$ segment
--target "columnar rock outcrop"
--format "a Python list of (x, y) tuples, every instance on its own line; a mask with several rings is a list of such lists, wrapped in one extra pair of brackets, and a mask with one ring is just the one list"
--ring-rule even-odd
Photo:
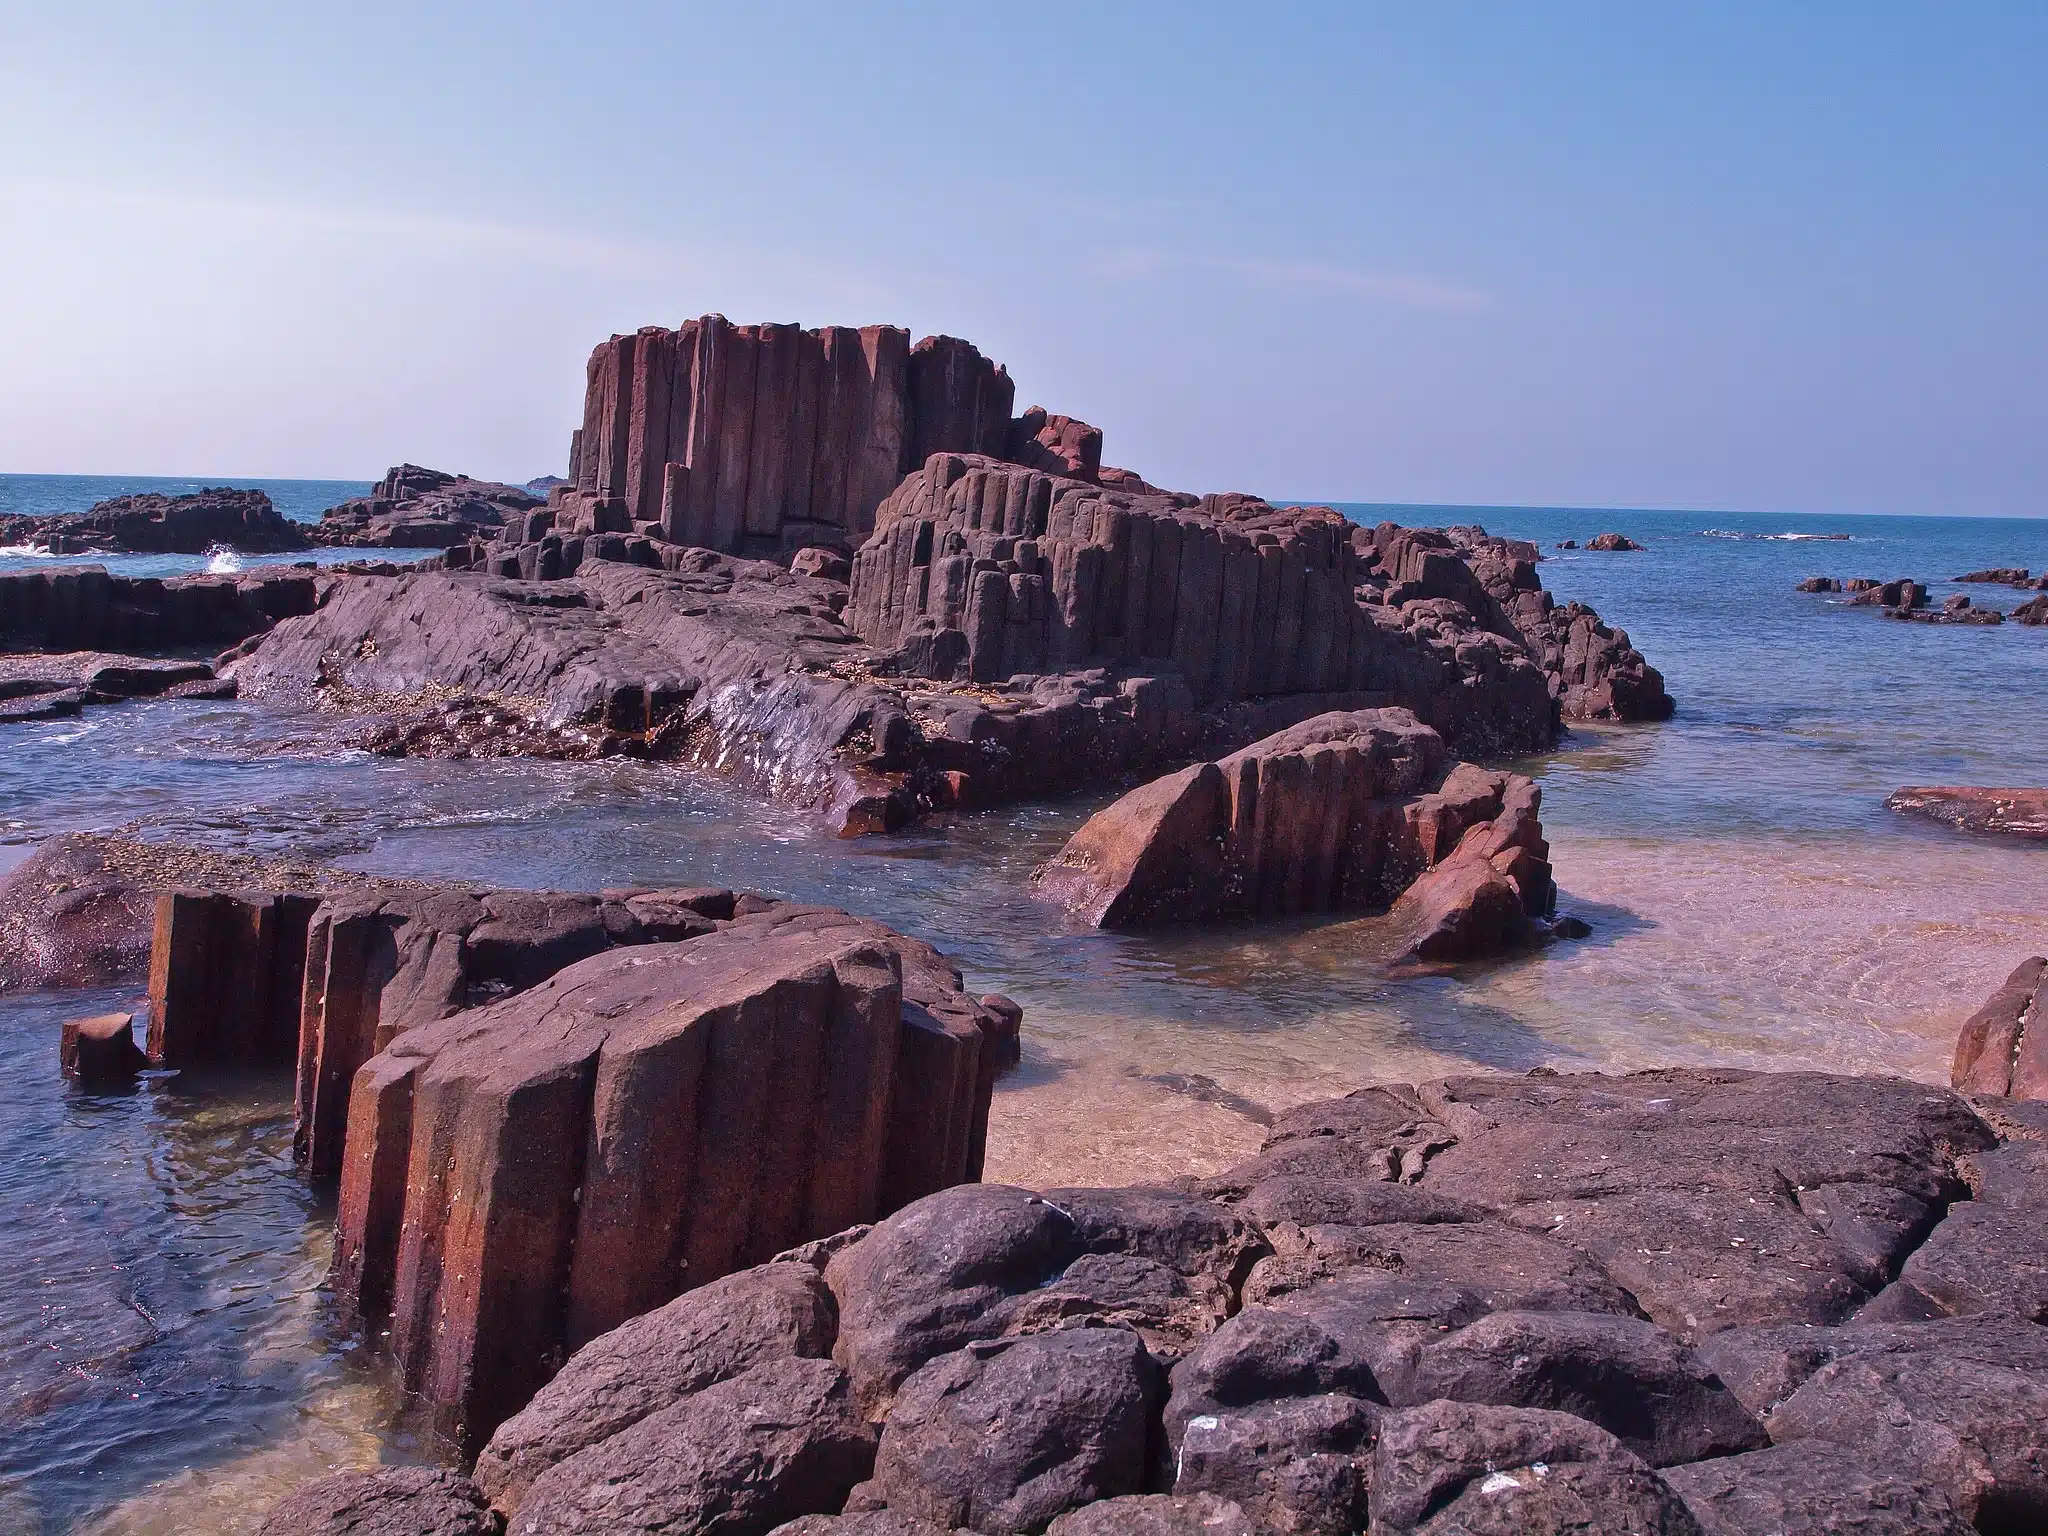
[(944, 1536), (945, 1531), (1374, 1533), (1850, 1530), (1897, 1535), (2038, 1529), (2048, 1517), (2039, 1425), (2048, 1408), (2048, 1168), (2034, 1123), (1899, 1079), (1669, 1069), (1616, 1077), (1548, 1073), (1378, 1085), (1286, 1113), (1250, 1162), (1176, 1188), (1030, 1190), (972, 1185), (936, 1193), (830, 1245), (739, 1272), (592, 1341), (487, 1446), (476, 1467), (480, 1490), (520, 1533), (713, 1528), (716, 1510), (754, 1530), (800, 1515), (791, 1536)]
[(909, 332), (889, 326), (804, 328), (794, 324), (736, 325), (710, 314), (671, 330), (653, 326), (600, 343), (590, 359), (583, 422), (572, 440), (569, 486), (556, 502), (570, 528), (629, 533), (635, 524), (657, 524), (673, 542), (728, 551), (860, 539), (872, 525), (875, 508), (909, 469), (940, 448), (1002, 455), (1011, 440), (1014, 387), (1005, 370), (956, 337), (931, 337), (911, 346)]
[(685, 1290), (978, 1175), (998, 1041), (1015, 1020), (960, 993), (958, 974), (930, 948), (838, 911), (766, 904), (695, 940), (611, 951), (576, 963), (520, 995), (403, 1032), (359, 1070), (350, 1093), (336, 1245), (336, 1291), (369, 1319), (386, 1318), (407, 1385), (433, 1405), (452, 1434), (477, 1444), (545, 1382), (564, 1352)]
[(1198, 765), (1134, 790), (1090, 819), (1034, 877), (1040, 890), (1095, 925), (1112, 928), (1335, 911), (1385, 910), (1427, 871), (1446, 862), (1471, 838), (1487, 843), (1483, 863), (1502, 884), (1516, 916), (1543, 916), (1555, 897), (1537, 813), (1541, 792), (1524, 777), (1450, 763), (1440, 738), (1403, 709), (1321, 715), (1215, 762)]

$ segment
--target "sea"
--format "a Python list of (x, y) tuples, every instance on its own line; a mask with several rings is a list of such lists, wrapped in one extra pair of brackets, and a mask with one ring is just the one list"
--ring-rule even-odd
[[(1675, 1063), (1878, 1072), (1943, 1083), (1956, 1028), (2022, 957), (2048, 951), (2048, 847), (1975, 837), (1886, 811), (1884, 797), (1902, 784), (2040, 784), (2048, 628), (1906, 625), (1793, 587), (1807, 575), (1907, 577), (2005, 609), (2022, 594), (1950, 580), (1977, 567), (2048, 567), (2048, 520), (1359, 505), (1340, 509), (1364, 523), (1469, 524), (1538, 543), (1549, 589), (1592, 605), (1663, 671), (1679, 712), (1662, 725), (1574, 726), (1556, 752), (1507, 764), (1537, 777), (1564, 910), (1586, 919), (1590, 939), (1434, 977), (1389, 978), (1342, 923), (1315, 921), (1150, 935), (1088, 933), (1031, 898), (1027, 877), (1111, 792), (934, 820), (897, 836), (840, 842), (712, 782), (660, 764), (397, 761), (338, 747), (327, 723), (241, 702), (133, 702), (0, 735), (0, 869), (55, 832), (80, 829), (325, 858), (366, 871), (540, 888), (719, 883), (844, 906), (929, 940), (956, 958), (976, 991), (1003, 991), (1025, 1005), (1025, 1063), (997, 1089), (987, 1177), (1028, 1185), (1125, 1183), (1219, 1168), (1253, 1151), (1279, 1110), (1375, 1081), (1533, 1068), (1618, 1071)], [(324, 1286), (332, 1208), (290, 1161), (290, 1084), (260, 1075), (152, 1074), (128, 1093), (83, 1093), (57, 1073), (60, 1020), (122, 1002), (118, 992), (0, 998), (0, 1392), (0, 1533), (246, 1531), (294, 1484), (332, 1468), (445, 1456), (408, 1418), (375, 1345), (336, 1324)], [(199, 483), (0, 475), (0, 510), (70, 510), (119, 492)], [(325, 482), (235, 481), (305, 518), (366, 486)], [(1607, 530), (1641, 541), (1640, 554), (1558, 550)], [(153, 575), (209, 561), (103, 560)], [(0, 550), (0, 567), (48, 562)]]

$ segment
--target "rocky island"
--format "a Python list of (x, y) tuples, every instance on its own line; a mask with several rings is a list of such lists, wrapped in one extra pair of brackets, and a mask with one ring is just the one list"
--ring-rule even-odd
[[(79, 1019), (49, 1050), (81, 1082), (225, 1066), (289, 1077), (297, 1164), (333, 1201), (332, 1306), (401, 1382), (445, 1463), (311, 1478), (267, 1517), (275, 1535), (618, 1532), (910, 1536), (1110, 1533), (2023, 1531), (2048, 1523), (2048, 1077), (2040, 1069), (2041, 961), (2024, 965), (1962, 1030), (1949, 1089), (1878, 1075), (1678, 1068), (1376, 1081), (1278, 1114), (1252, 1157), (1141, 1186), (1024, 1188), (985, 1182), (991, 1102), (1032, 1021), (930, 943), (856, 913), (715, 882), (540, 893), (79, 838), (47, 845), (0, 884), (0, 989), (147, 984), (147, 1004)], [(1626, 632), (1543, 589), (1535, 546), (1476, 529), (1355, 525), (1333, 509), (1167, 490), (1104, 462), (1099, 429), (1016, 400), (1008, 372), (965, 341), (892, 329), (735, 325), (716, 315), (599, 345), (563, 480), (537, 497), (405, 464), (300, 540), (442, 549), (418, 566), (139, 581), (90, 567), (0, 576), (0, 635), (30, 699), (234, 687), (244, 700), (309, 705), (385, 757), (636, 757), (717, 776), (844, 836), (882, 836), (940, 812), (1119, 789), (1031, 878), (1037, 900), (1091, 928), (1196, 931), (1316, 921), (1401, 968), (1476, 965), (1565, 935), (1536, 783), (1487, 759), (1550, 751), (1573, 724), (1668, 720), (1676, 706)], [(1901, 581), (1871, 601), (1910, 615), (1925, 591)]]

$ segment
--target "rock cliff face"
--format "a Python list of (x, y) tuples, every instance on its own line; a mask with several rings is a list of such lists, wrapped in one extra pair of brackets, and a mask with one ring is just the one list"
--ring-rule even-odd
[(939, 1192), (826, 1246), (742, 1271), (593, 1340), (493, 1439), (476, 1465), (481, 1491), (518, 1532), (766, 1528), (788, 1518), (801, 1536), (943, 1536), (947, 1532), (1519, 1532), (2018, 1531), (2048, 1523), (2039, 1423), (2048, 1409), (2046, 1162), (2019, 1108), (1889, 1079), (1668, 1069), (1625, 1076), (1535, 1074), (1379, 1085), (1284, 1115), (1259, 1156), (1217, 1177), (1172, 1188), (1030, 1190), (971, 1185)]
[(325, 511), (321, 523), (308, 531), (314, 544), (444, 549), (479, 535), (489, 538), (509, 520), (542, 505), (542, 498), (522, 488), (405, 464), (390, 469), (367, 497), (349, 500)]
[(1014, 387), (1006, 372), (963, 340), (933, 336), (911, 346), (909, 332), (888, 326), (804, 328), (793, 324), (737, 325), (712, 314), (672, 330), (653, 327), (600, 344), (590, 358), (583, 424), (572, 440), (569, 486), (557, 500), (567, 527), (626, 532), (636, 524), (657, 524), (675, 542), (729, 552), (859, 540), (872, 525), (875, 508), (909, 469), (940, 448), (1001, 455), (1011, 442)]
[[(1343, 911), (1383, 911), (1477, 836), (1469, 863), (1482, 885), (1498, 879), (1515, 920), (1546, 915), (1555, 895), (1537, 813), (1540, 793), (1528, 779), (1449, 762), (1441, 740), (1404, 710), (1325, 714), (1230, 755), (1140, 787), (1090, 819), (1037, 875), (1038, 889), (1098, 926), (1116, 928)], [(1441, 914), (1427, 925), (1433, 936), (1450, 921)], [(1469, 958), (1468, 953), (1420, 955), (1420, 959)], [(1476, 897), (1468, 891), (1457, 905), (1470, 910)], [(1452, 943), (1439, 936), (1432, 950)]]
[(61, 553), (107, 552), (201, 554), (220, 544), (245, 553), (272, 553), (305, 549), (310, 542), (306, 528), (283, 517), (261, 490), (211, 488), (187, 495), (136, 494), (103, 501), (84, 512), (40, 517), (0, 516), (0, 543), (37, 545)]

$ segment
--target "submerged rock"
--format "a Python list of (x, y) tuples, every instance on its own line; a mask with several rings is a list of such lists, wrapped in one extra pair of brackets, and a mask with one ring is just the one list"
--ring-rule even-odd
[(1893, 811), (1925, 816), (1962, 830), (2000, 834), (2031, 839), (2048, 839), (2048, 789), (1935, 786), (1909, 786), (1893, 792), (1884, 803)]

